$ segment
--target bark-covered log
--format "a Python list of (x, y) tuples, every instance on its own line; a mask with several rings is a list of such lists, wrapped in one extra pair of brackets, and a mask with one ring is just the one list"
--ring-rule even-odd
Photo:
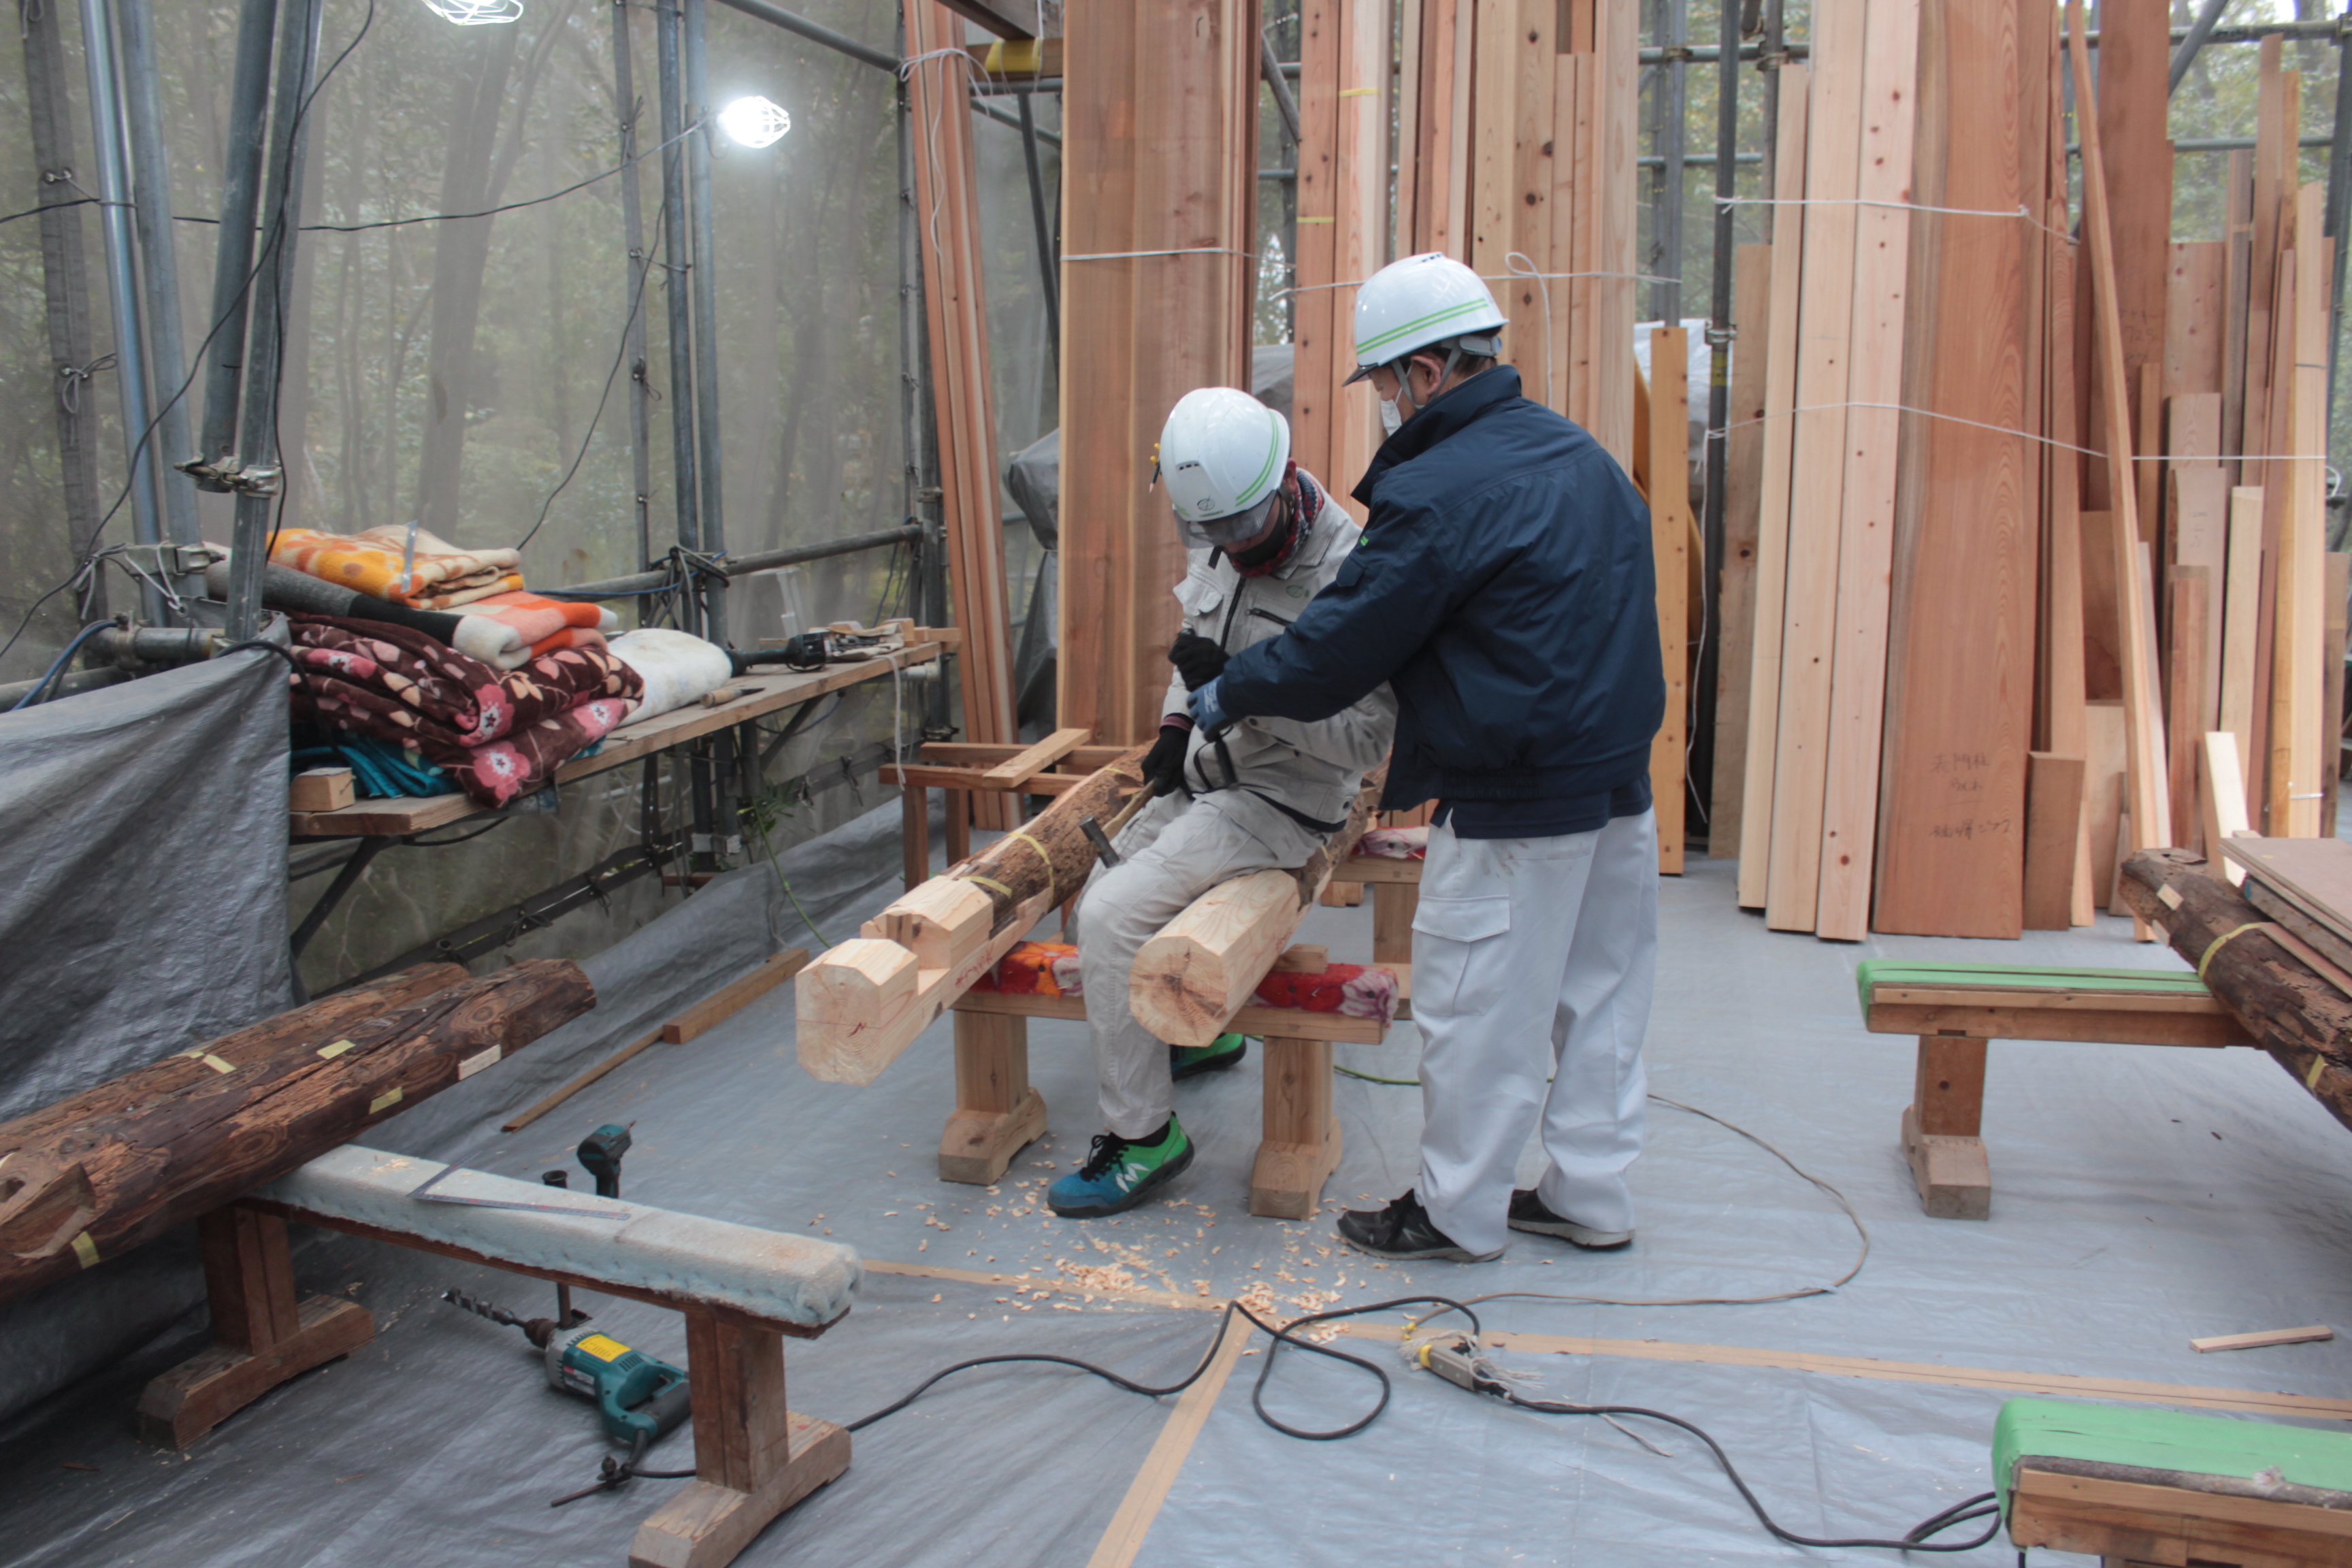
[(2227, 882), (2212, 876), (2205, 860), (2188, 850), (2152, 850), (2134, 854), (2126, 860), (2119, 881), (2123, 896), (2135, 913), (2163, 930), (2172, 949), (2200, 971), (2208, 988), (2275, 1060), (2347, 1127), (2352, 1127), (2352, 1000), (2273, 937), (2265, 916)]
[(1265, 871), (1229, 880), (1202, 895), (1141, 947), (1130, 973), (1129, 1002), (1135, 1018), (1159, 1037), (1174, 1045), (1204, 1046), (1213, 1041), (1250, 997), (1325, 888), (1335, 866), (1350, 853), (1370, 820), (1384, 785), (1386, 764), (1368, 773), (1345, 826), (1295, 871)]
[(976, 881), (992, 900), (992, 929), (998, 928), (1037, 892), (1051, 890), (1050, 903), (1058, 903), (1080, 888), (1095, 864), (1097, 853), (1080, 825), (1092, 817), (1107, 827), (1142, 785), (1141, 762), (1150, 748), (1139, 745), (1060, 796), (1030, 821), (945, 871), (940, 879)]
[(280, 1175), (538, 1038), (595, 1005), (587, 976), (570, 962), (531, 961), (413, 999), (432, 969), (280, 1016), (0, 1126), (0, 1301), (112, 1258)]

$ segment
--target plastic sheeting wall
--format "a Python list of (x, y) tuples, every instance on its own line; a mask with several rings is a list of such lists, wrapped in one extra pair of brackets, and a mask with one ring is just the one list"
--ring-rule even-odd
[[(282, 664), (274, 656), (248, 652), (0, 717), (0, 1120), (22, 1115), (121, 1073), (280, 1010), (289, 1004), (288, 938), (282, 887), (287, 738)], [(105, 1364), (142, 1342), (199, 1297), (191, 1248), (174, 1238), (0, 1310), (0, 1333), (16, 1351), (0, 1364), (0, 1412)]]

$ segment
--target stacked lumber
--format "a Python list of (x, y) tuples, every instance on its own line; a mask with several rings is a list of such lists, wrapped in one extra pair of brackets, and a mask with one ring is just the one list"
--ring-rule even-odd
[[(938, 52), (956, 47), (964, 34), (961, 17), (934, 0), (912, 0), (904, 12), (908, 58), (920, 61), (908, 77), (908, 112), (915, 153), (917, 216), (950, 582), (956, 624), (965, 633), (958, 660), (965, 735), (978, 744), (1017, 740), (1003, 531), (1000, 508), (977, 172), (967, 99), (972, 69), (965, 58)], [(1001, 798), (986, 797), (974, 803), (981, 826), (1011, 826)]]
[(430, 965), (267, 1020), (109, 1081), (0, 1128), (0, 1300), (10, 1299), (113, 1258), (290, 1171), (423, 1099), (453, 1086), (595, 1005), (587, 976), (571, 962), (532, 960), (478, 980), (452, 965)]
[[(1406, 10), (1398, 121), (1417, 156), (1399, 160), (1396, 232), (1412, 252), (1440, 250), (1471, 265), (1492, 287), (1513, 327), (1505, 336), (1505, 359), (1520, 370), (1525, 393), (1584, 426), (1629, 470), (1634, 467), (1635, 174), (1639, 13), (1634, 0), (1423, 0)], [(1310, 272), (1310, 230), (1300, 228), (1300, 289), (1351, 282), (1370, 271)], [(1353, 305), (1349, 289), (1335, 288), (1343, 321)], [(1303, 57), (1302, 94), (1311, 89), (1314, 56)], [(1388, 58), (1384, 30), (1376, 60)], [(1301, 214), (1308, 213), (1303, 171)]]
[[(1870, 931), (1983, 937), (2089, 921), (2099, 906), (2127, 913), (2116, 888), (2124, 856), (2253, 827), (2284, 837), (2326, 830), (2340, 702), (2345, 562), (2324, 555), (2327, 245), (2319, 187), (2295, 182), (2296, 77), (2263, 45), (2259, 147), (2232, 166), (2229, 239), (2170, 242), (2172, 159), (2164, 124), (2168, 16), (2158, 0), (2110, 0), (2095, 62), (2065, 42), (2083, 24), (2022, 0), (1826, 0), (1815, 9), (1810, 69), (1783, 69), (1769, 258), (1741, 268), (1743, 352), (1763, 351), (1736, 403), (1761, 438), (1733, 446), (1728, 499), (1754, 495), (1752, 528), (1727, 504), (1727, 610), (1738, 570), (1744, 626), (1726, 615), (1727, 671), (1745, 666), (1747, 692), (1720, 705), (1717, 755), (1741, 759), (1735, 832), (1740, 901), (1779, 929), (1855, 941)], [(2067, 142), (2080, 138), (2082, 205), (2069, 208)]]
[(1301, 58), (1296, 231), (1298, 290), (1294, 299), (1293, 456), (1360, 523), (1366, 510), (1348, 493), (1364, 473), (1381, 438), (1373, 397), (1367, 390), (1341, 390), (1356, 363), (1353, 347), (1354, 282), (1368, 278), (1387, 260), (1390, 47), (1386, 7), (1336, 0), (1303, 0), (1300, 16)]
[(1063, 724), (1089, 729), (1104, 743), (1134, 744), (1155, 733), (1180, 611), (1168, 590), (1184, 575), (1185, 558), (1164, 497), (1150, 489), (1152, 451), (1168, 412), (1184, 393), (1206, 385), (1248, 385), (1259, 61), (1256, 6), (1239, 0), (1161, 0), (1161, 4), (1073, 5), (1066, 12), (1062, 271), (1062, 472), (1058, 714)]

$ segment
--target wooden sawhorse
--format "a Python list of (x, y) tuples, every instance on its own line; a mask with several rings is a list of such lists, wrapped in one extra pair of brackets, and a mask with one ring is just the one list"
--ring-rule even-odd
[(1401, 986), (1400, 1017), (1410, 1017), (1412, 935), (1423, 861), (1353, 855), (1339, 862), (1329, 879), (1334, 884), (1360, 884), (1371, 887), (1373, 909), (1373, 964), (1396, 972)]
[[(1387, 1029), (1380, 1020), (1297, 1009), (1246, 1006), (1234, 1016), (1228, 1028), (1263, 1038), (1264, 1125), (1251, 1180), (1249, 1212), (1264, 1217), (1304, 1219), (1313, 1213), (1341, 1153), (1341, 1138), (1332, 1104), (1332, 1044), (1381, 1042)], [(990, 1185), (1001, 1177), (1020, 1150), (1045, 1131), (1046, 1106), (1028, 1079), (1027, 1020), (1034, 1016), (1085, 1021), (1083, 997), (974, 991), (954, 1004), (957, 1102), (940, 1139), (940, 1171), (943, 1180)]]
[[(324, 1297), (298, 1301), (286, 1237), (287, 1221), (320, 1226), (564, 1285), (678, 1310), (685, 1314), (697, 1477), (638, 1525), (629, 1557), (630, 1568), (723, 1568), (774, 1518), (847, 1468), (851, 1436), (843, 1427), (788, 1409), (782, 1339), (819, 1335), (846, 1312), (862, 1272), (855, 1254), (839, 1244), (573, 1194), (582, 1207), (619, 1217), (534, 1213), (550, 1188), (346, 1144), (201, 1222), (217, 1345), (149, 1384), (138, 1408), (143, 1436), (178, 1449), (265, 1391), (372, 1338), (370, 1315), (354, 1303)], [(439, 1171), (466, 1200), (445, 1205), (411, 1196)], [(593, 1272), (578, 1263), (588, 1225), (613, 1227)]]
[(1917, 1037), (1914, 1101), (1903, 1113), (1900, 1137), (1927, 1214), (1933, 1217), (1989, 1219), (1990, 1190), (1989, 1164), (1980, 1133), (1988, 1043), (1990, 1039), (2103, 1042), (2199, 1047), (2256, 1044), (2194, 975), (2169, 972), (1909, 963), (1880, 959), (1861, 963), (1857, 976), (1865, 1025), (1870, 1031)]

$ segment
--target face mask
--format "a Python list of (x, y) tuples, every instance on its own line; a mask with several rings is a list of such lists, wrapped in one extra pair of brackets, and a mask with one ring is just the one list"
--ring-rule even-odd
[(1381, 400), (1379, 404), (1380, 418), (1384, 433), (1392, 436), (1401, 428), (1404, 416), (1396, 400)]

